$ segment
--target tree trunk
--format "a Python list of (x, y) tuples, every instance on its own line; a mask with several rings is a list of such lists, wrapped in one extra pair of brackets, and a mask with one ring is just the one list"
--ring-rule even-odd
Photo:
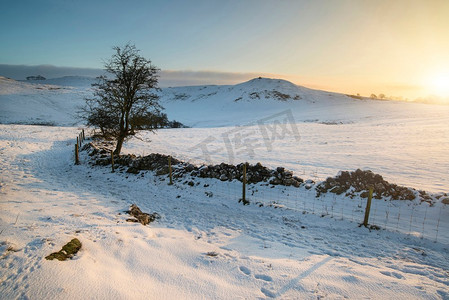
[(114, 151), (114, 155), (115, 155), (119, 156), (121, 151), (122, 146), (125, 138), (124, 135), (121, 134), (118, 138), (117, 141), (116, 149)]
[(117, 143), (116, 148), (114, 151), (114, 155), (115, 155), (119, 156), (121, 151), (122, 146), (125, 138), (126, 138), (125, 121), (125, 113), (122, 108), (121, 115), (119, 126), (119, 131), (120, 129), (117, 139)]

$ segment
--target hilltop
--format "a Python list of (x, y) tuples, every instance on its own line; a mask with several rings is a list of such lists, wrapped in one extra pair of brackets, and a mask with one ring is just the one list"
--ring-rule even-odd
[[(177, 120), (190, 127), (218, 127), (248, 124), (281, 111), (290, 110), (297, 122), (310, 122), (328, 124), (342, 124), (355, 122), (358, 120), (388, 114), (402, 114), (403, 107), (414, 104), (384, 101), (372, 101), (364, 98), (356, 99), (343, 94), (334, 93), (306, 88), (281, 79), (257, 78), (235, 85), (215, 85), (172, 87), (164, 88), (159, 91), (160, 101), (170, 120)], [(29, 124), (50, 124), (62, 126), (71, 126), (80, 122), (75, 116), (78, 107), (84, 105), (84, 98), (92, 94), (91, 85), (96, 78), (79, 76), (67, 76), (65, 77), (34, 81), (17, 81), (0, 76), (0, 123)]]

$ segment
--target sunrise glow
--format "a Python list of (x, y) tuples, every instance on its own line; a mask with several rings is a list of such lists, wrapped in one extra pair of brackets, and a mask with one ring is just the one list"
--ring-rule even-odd
[(440, 74), (430, 79), (429, 90), (434, 94), (437, 96), (444, 97), (449, 97), (449, 73), (445, 74)]

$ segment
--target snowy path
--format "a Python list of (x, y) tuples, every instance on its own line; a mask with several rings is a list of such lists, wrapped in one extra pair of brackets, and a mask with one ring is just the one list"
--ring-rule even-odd
[[(244, 206), (221, 195), (218, 185), (211, 179), (196, 180), (200, 185), (196, 188), (182, 185), (168, 186), (166, 181), (147, 173), (143, 177), (119, 173), (111, 174), (108, 168), (90, 168), (85, 164), (74, 166), (72, 160), (73, 138), (79, 131), (75, 128), (0, 125), (0, 268), (0, 299), (149, 299), (239, 299), (271, 298), (290, 299), (342, 298), (361, 299), (412, 298), (449, 299), (449, 254), (444, 245), (401, 234), (384, 231), (370, 232), (354, 223), (270, 207)], [(84, 245), (76, 259), (66, 262), (46, 261), (43, 257), (57, 250), (73, 237), (77, 237)], [(162, 219), (148, 227), (124, 221), (128, 217), (122, 213), (132, 203), (138, 204), (143, 211), (160, 213)], [(201, 187), (209, 183), (208, 191), (214, 192), (214, 197), (207, 197)], [(210, 252), (218, 253), (217, 257), (207, 256)]]

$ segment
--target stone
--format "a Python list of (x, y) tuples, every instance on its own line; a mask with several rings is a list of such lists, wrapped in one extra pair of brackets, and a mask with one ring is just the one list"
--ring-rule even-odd
[(339, 195), (345, 192), (347, 190), (341, 187), (336, 186), (329, 191), (333, 193), (334, 193), (338, 195)]
[(305, 186), (306, 189), (308, 190), (312, 188), (313, 186), (313, 184), (311, 183), (306, 183)]
[(169, 169), (168, 167), (164, 167), (162, 168), (157, 170), (156, 173), (157, 176), (165, 175), (169, 174)]
[(292, 178), (293, 174), (293, 172), (291, 171), (285, 171), (284, 173), (284, 177), (287, 178)]
[(284, 179), (283, 182), (283, 184), (287, 186), (291, 186), (293, 182), (293, 180), (291, 179)]
[(386, 189), (384, 185), (385, 184), (383, 184), (379, 182), (374, 185), (374, 190), (379, 193), (383, 193)]
[(187, 167), (186, 165), (185, 169), (187, 172), (192, 172), (195, 168), (195, 166), (191, 164), (187, 164)]
[(301, 183), (305, 182), (304, 181), (302, 178), (295, 176), (293, 176), (293, 179), (298, 182)]
[(278, 185), (282, 183), (282, 181), (278, 178), (274, 178), (268, 182), (271, 184), (276, 185)]
[(131, 168), (128, 168), (127, 173), (137, 174), (141, 171), (138, 169), (133, 167), (129, 167)]
[(138, 222), (142, 224), (142, 225), (146, 225), (160, 218), (159, 214), (155, 213), (151, 214), (145, 213), (143, 213), (137, 205), (133, 204), (130, 207), (130, 211), (126, 212), (135, 218), (135, 220), (131, 219), (127, 219), (128, 222)]

